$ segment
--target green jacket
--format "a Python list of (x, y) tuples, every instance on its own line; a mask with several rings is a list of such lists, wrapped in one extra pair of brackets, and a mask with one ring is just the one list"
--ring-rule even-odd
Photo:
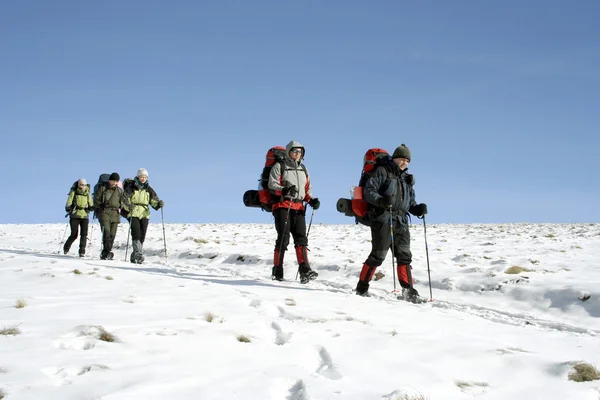
[(89, 218), (89, 214), (93, 206), (93, 202), (90, 193), (90, 188), (88, 184), (84, 189), (79, 188), (73, 189), (69, 193), (65, 208), (70, 211), (70, 217), (78, 219), (85, 219)]
[(129, 210), (128, 218), (150, 219), (150, 212), (149, 208), (150, 206), (157, 210), (158, 208), (158, 204), (160, 200), (156, 193), (147, 182), (143, 185), (136, 179), (127, 179), (124, 183), (124, 188), (125, 196), (128, 200), (130, 206)]
[(95, 194), (94, 201), (96, 214), (101, 222), (113, 222), (120, 223), (120, 209), (123, 208), (128, 209), (128, 203), (123, 194), (123, 190), (117, 186), (111, 188), (107, 184), (101, 186)]

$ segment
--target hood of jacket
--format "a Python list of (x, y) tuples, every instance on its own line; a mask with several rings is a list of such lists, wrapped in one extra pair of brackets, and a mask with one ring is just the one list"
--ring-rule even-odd
[(305, 154), (305, 147), (298, 142), (293, 140), (287, 144), (286, 149), (286, 157), (290, 160), (292, 160), (290, 156), (289, 157), (289, 152), (294, 148), (301, 148), (302, 150), (302, 154), (299, 163), (301, 163), (304, 158)]

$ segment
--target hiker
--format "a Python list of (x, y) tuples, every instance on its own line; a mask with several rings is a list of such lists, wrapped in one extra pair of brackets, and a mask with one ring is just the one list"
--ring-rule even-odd
[(141, 264), (144, 260), (143, 247), (149, 222), (150, 214), (149, 205), (156, 210), (158, 210), (164, 207), (164, 201), (160, 200), (153, 188), (148, 184), (148, 171), (144, 168), (140, 168), (137, 173), (135, 179), (126, 179), (124, 183), (124, 189), (125, 195), (131, 205), (127, 218), (129, 220), (131, 233), (133, 250), (130, 259), (131, 263)]
[(69, 193), (65, 208), (66, 211), (70, 217), (69, 221), (71, 233), (63, 247), (64, 254), (68, 254), (71, 246), (78, 237), (79, 228), (81, 228), (81, 235), (79, 245), (79, 257), (85, 256), (87, 237), (89, 222), (89, 215), (93, 208), (93, 201), (90, 194), (90, 187), (85, 179), (81, 178), (73, 184)]
[(301, 283), (305, 284), (318, 277), (318, 273), (310, 268), (308, 256), (308, 239), (306, 233), (305, 208), (304, 202), (308, 203), (316, 211), (320, 205), (319, 199), (312, 196), (309, 173), (302, 162), (305, 154), (305, 149), (299, 142), (291, 141), (286, 147), (286, 155), (283, 161), (273, 165), (269, 176), (268, 187), (279, 199), (272, 205), (272, 212), (274, 216), (277, 235), (274, 252), (274, 265), (272, 269), (272, 279), (280, 281), (284, 279), (283, 267), (284, 255), (289, 243), (290, 233), (293, 236)]
[(95, 213), (98, 217), (101, 226), (102, 234), (102, 242), (103, 246), (100, 258), (103, 260), (112, 260), (114, 256), (112, 250), (117, 231), (118, 225), (120, 222), (120, 208), (128, 208), (127, 200), (124, 196), (123, 191), (118, 185), (120, 178), (119, 173), (113, 172), (109, 177), (108, 182), (100, 185), (95, 193), (94, 201), (95, 207)]
[(408, 213), (420, 217), (427, 214), (427, 207), (425, 203), (417, 204), (415, 200), (414, 177), (406, 171), (411, 159), (410, 150), (403, 144), (396, 148), (391, 158), (387, 157), (382, 163), (377, 166), (374, 172), (368, 179), (364, 187), (364, 197), (368, 203), (368, 212), (371, 222), (370, 226), (372, 242), (372, 249), (362, 268), (356, 289), (356, 293), (364, 296), (368, 295), (369, 284), (376, 270), (383, 262), (391, 245), (390, 218), (392, 218), (393, 232), (393, 255), (396, 259), (398, 280), (402, 289), (402, 298), (406, 300), (416, 302), (420, 300), (418, 292), (413, 286), (411, 267), (412, 256), (410, 248), (410, 236), (408, 222)]

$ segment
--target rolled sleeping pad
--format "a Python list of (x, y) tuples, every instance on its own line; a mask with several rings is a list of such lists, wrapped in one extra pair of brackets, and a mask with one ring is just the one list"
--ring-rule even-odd
[(356, 215), (355, 214), (352, 208), (352, 201), (353, 200), (344, 198), (339, 198), (336, 205), (337, 211), (351, 217)]
[(249, 190), (244, 193), (243, 198), (244, 205), (247, 207), (251, 207), (262, 208), (262, 204), (261, 204), (258, 190)]

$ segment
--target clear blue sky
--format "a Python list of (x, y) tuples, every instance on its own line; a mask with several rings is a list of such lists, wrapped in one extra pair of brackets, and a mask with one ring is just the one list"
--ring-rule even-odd
[[(409, 1), (317, 0), (156, 1), (7, 0), (0, 3), (0, 165), (3, 175), (0, 223), (44, 223), (65, 221), (63, 209), (70, 184), (80, 176), (95, 182), (100, 173), (117, 171), (123, 177), (132, 177), (140, 166), (149, 169), (149, 182), (165, 202), (165, 222), (271, 222), (271, 214), (243, 207), (242, 193), (256, 188), (267, 148), (297, 140), (307, 147), (305, 163), (312, 175), (313, 192), (323, 203), (313, 222), (352, 223), (334, 209), (337, 198), (350, 196), (350, 187), (358, 183), (363, 154), (370, 147), (394, 148), (404, 142), (411, 148), (418, 201), (428, 203), (430, 223), (521, 222), (600, 222), (600, 182), (598, 168), (600, 140), (600, 4), (597, 0)], [(160, 214), (153, 213), (152, 221), (160, 222)]]

